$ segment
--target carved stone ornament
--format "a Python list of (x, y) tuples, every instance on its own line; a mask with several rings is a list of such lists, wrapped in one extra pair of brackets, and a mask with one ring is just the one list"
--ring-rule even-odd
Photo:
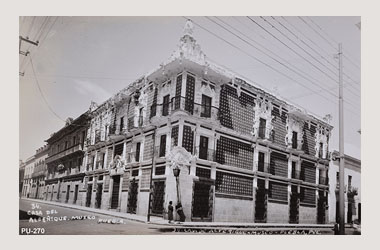
[[(315, 137), (315, 157), (319, 157), (320, 151), (321, 149), (322, 151), (322, 158), (326, 158), (327, 154), (328, 146), (328, 140), (330, 137), (330, 130), (329, 132), (326, 128), (319, 125), (318, 125), (316, 130)], [(322, 148), (320, 148), (320, 144), (322, 143)]]
[(297, 119), (296, 118), (292, 116), (288, 116), (286, 122), (286, 127), (287, 133), (285, 137), (285, 142), (288, 147), (292, 147), (293, 132), (297, 132), (297, 150), (302, 150), (304, 131), (303, 133), (304, 121)]
[(183, 147), (177, 146), (176, 146), (168, 153), (167, 157), (171, 162), (171, 168), (178, 166), (190, 165), (192, 160), (196, 158), (195, 157), (185, 149)]
[(116, 155), (110, 164), (110, 168), (113, 169), (119, 169), (123, 167), (125, 165), (123, 160), (120, 155)]
[(254, 115), (254, 119), (252, 135), (255, 137), (258, 137), (260, 118), (264, 119), (266, 120), (265, 139), (269, 140), (272, 133), (273, 128), (272, 123), (272, 119), (274, 118), (272, 115), (272, 111), (273, 107), (271, 102), (269, 102), (259, 99), (261, 98), (256, 98), (255, 100)]

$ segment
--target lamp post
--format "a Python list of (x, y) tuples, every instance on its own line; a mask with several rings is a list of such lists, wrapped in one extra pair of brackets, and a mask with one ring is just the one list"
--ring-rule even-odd
[(179, 186), (179, 181), (180, 169), (178, 165), (179, 164), (175, 164), (175, 166), (173, 168), (173, 174), (176, 179), (176, 183), (177, 197), (177, 203), (180, 203), (181, 201)]

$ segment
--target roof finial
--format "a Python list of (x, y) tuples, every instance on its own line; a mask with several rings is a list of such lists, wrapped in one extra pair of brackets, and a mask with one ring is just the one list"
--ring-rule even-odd
[(187, 35), (192, 37), (193, 35), (193, 31), (194, 27), (193, 23), (189, 18), (186, 22), (184, 29), (184, 36)]

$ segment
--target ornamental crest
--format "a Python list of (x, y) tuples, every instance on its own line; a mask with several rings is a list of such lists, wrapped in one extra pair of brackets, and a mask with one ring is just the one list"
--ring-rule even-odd
[[(321, 154), (323, 159), (327, 157), (328, 144), (328, 141), (330, 137), (330, 130), (329, 132), (326, 128), (319, 125), (318, 124), (315, 135), (315, 157), (319, 157)], [(321, 146), (322, 143), (322, 148)]]
[(195, 158), (192, 154), (182, 147), (178, 146), (176, 146), (168, 153), (167, 157), (171, 162), (171, 166), (172, 168), (176, 166), (186, 165), (190, 165), (192, 160)]
[(254, 119), (252, 135), (255, 137), (258, 137), (259, 131), (260, 122), (260, 118), (264, 119), (266, 120), (265, 129), (265, 139), (269, 140), (272, 133), (273, 128), (272, 123), (272, 119), (274, 118), (272, 115), (272, 111), (273, 107), (271, 102), (269, 101), (259, 99), (261, 98), (256, 98), (255, 100), (254, 115)]
[(113, 160), (110, 164), (110, 168), (113, 169), (118, 169), (122, 168), (125, 164), (124, 160), (122, 159), (120, 155), (116, 155)]
[(303, 137), (304, 133), (303, 129), (304, 125), (304, 121), (296, 119), (297, 118), (293, 117), (288, 116), (286, 122), (286, 127), (287, 133), (285, 137), (285, 143), (288, 147), (292, 147), (293, 132), (297, 132), (297, 150), (301, 150), (302, 149), (303, 141)]

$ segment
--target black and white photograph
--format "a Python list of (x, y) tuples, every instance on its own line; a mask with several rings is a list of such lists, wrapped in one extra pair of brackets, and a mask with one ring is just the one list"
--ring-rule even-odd
[(19, 235), (232, 235), (361, 235), (361, 16), (303, 16), (19, 16)]

